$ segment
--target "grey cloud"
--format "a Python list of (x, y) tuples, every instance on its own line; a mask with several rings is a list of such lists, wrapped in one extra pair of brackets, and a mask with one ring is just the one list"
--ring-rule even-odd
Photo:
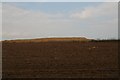
[[(74, 12), (70, 14), (67, 15), (67, 13), (49, 14), (42, 12), (35, 12), (29, 11), (22, 9), (6, 4), (3, 5), (3, 38), (6, 39), (26, 38), (44, 37), (59, 36), (57, 37), (66, 36), (85, 36), (91, 38), (105, 38), (112, 37), (117, 38), (117, 27), (118, 29), (117, 22), (117, 10), (116, 3), (104, 3), (99, 6), (95, 8), (85, 8), (85, 10), (80, 12), (75, 11), (79, 14), (77, 15), (82, 14), (82, 16), (78, 16), (76, 19), (77, 16), (70, 16), (75, 14)], [(89, 16), (88, 14), (89, 12)]]

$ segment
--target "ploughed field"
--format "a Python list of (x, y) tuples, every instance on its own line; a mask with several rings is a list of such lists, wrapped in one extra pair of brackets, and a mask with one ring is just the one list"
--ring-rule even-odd
[(10, 42), (4, 41), (2, 44), (2, 69), (3, 67), (2, 76), (4, 78), (114, 78), (118, 77), (118, 42), (116, 41), (106, 41), (100, 42), (88, 41), (84, 42), (78, 41), (58, 41), (38, 42)]

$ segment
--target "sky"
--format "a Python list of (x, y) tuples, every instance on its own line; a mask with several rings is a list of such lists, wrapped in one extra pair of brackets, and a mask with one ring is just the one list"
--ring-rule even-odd
[(17, 39), (36, 38), (57, 37), (83, 37), (97, 39), (113, 39), (113, 38), (117, 39), (118, 37), (118, 3), (116, 2), (3, 2), (2, 5), (2, 39), (4, 40), (13, 39)]
[(1, 0), (1, 2), (119, 2), (119, 0)]

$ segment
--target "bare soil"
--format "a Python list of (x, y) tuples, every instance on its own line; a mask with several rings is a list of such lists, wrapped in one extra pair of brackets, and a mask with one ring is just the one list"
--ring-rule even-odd
[(86, 42), (74, 41), (65, 41), (39, 42), (24, 42), (18, 43), (20, 42), (10, 42), (4, 41), (2, 44), (2, 64), (3, 68), (2, 75), (3, 78), (117, 78), (118, 76), (118, 42), (116, 41), (94, 42), (90, 41)]

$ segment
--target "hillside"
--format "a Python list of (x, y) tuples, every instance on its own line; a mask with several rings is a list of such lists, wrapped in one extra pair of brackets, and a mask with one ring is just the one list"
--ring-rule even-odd
[(64, 38), (44, 38), (30, 39), (23, 39), (19, 40), (21, 39), (17, 40), (6, 40), (3, 42), (48, 42), (61, 41), (90, 41), (92, 39), (88, 39), (84, 37), (64, 37), (66, 38), (62, 37)]

